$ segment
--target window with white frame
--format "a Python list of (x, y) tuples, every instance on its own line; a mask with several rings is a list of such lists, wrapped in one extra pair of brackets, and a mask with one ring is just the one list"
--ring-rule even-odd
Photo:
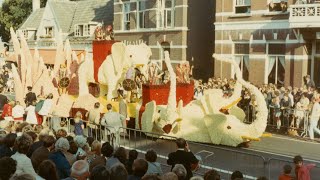
[(234, 46), (234, 50), (235, 60), (239, 66), (242, 73), (243, 79), (248, 81), (249, 79), (249, 43), (235, 43)]
[(270, 13), (271, 12), (286, 12), (288, 8), (288, 0), (268, 0), (268, 5)]
[(238, 14), (247, 14), (251, 13), (251, 0), (235, 0), (235, 13)]
[(75, 29), (74, 33), (75, 31), (75, 36), (78, 37), (85, 37), (90, 36), (90, 25), (88, 24), (77, 24), (76, 26), (75, 24)]
[(138, 23), (137, 22), (138, 26), (137, 27), (141, 29), (144, 28), (146, 28), (145, 24), (146, 12), (146, 1), (138, 1), (137, 4), (137, 13), (138, 19), (137, 17)]
[(27, 39), (28, 37), (28, 31), (26, 30), (22, 30), (22, 34), (25, 36), (23, 37)]
[(174, 0), (158, 0), (158, 11), (157, 15), (158, 20), (157, 27), (160, 28), (173, 28), (174, 26)]
[(284, 44), (268, 44), (268, 57), (266, 65), (267, 81), (266, 83), (272, 83), (280, 85), (284, 85), (285, 75), (285, 53), (286, 45)]
[(49, 27), (45, 27), (45, 36), (48, 37), (53, 37), (54, 36), (53, 31), (53, 27), (51, 26)]
[(130, 30), (130, 2), (125, 2), (123, 5), (123, 30)]
[(90, 36), (91, 35), (90, 30), (90, 25), (88, 24), (84, 24), (83, 27), (83, 36)]

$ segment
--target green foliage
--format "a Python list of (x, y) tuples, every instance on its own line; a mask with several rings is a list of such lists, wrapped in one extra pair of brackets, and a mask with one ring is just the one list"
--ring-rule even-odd
[(32, 10), (32, 0), (5, 0), (2, 5), (1, 9), (0, 10), (0, 36), (2, 37), (2, 41), (7, 42), (10, 40), (10, 27), (13, 27), (14, 29), (18, 29), (21, 24), (25, 21), (30, 14)]

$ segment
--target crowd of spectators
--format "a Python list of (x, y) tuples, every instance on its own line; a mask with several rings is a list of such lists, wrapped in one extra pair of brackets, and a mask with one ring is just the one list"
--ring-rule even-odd
[[(280, 87), (274, 84), (267, 84), (258, 86), (259, 90), (263, 93), (269, 112), (268, 125), (277, 131), (282, 132), (286, 132), (290, 130), (297, 130), (297, 133), (303, 131), (303, 129), (307, 129), (308, 123), (308, 116), (312, 110), (315, 99), (319, 92), (315, 86), (315, 83), (311, 80), (309, 75), (306, 75), (304, 81), (304, 85), (301, 87), (293, 87), (289, 86), (285, 87), (281, 86)], [(226, 98), (232, 95), (236, 81), (237, 80), (231, 79), (209, 78), (207, 82), (204, 82), (201, 80), (196, 81), (195, 88), (194, 99), (200, 99), (207, 89), (222, 89)], [(237, 105), (242, 108), (246, 114), (246, 122), (251, 123), (255, 118), (255, 110), (257, 103), (254, 95), (251, 94), (247, 89), (243, 88), (242, 91), (241, 101)]]
[[(206, 172), (203, 176), (193, 175), (193, 171), (199, 167), (199, 161), (190, 150), (187, 142), (182, 138), (176, 139), (177, 150), (168, 155), (167, 164), (171, 166), (171, 171), (163, 171), (161, 165), (157, 160), (158, 155), (155, 150), (151, 149), (146, 152), (144, 156), (133, 149), (129, 151), (121, 147), (115, 148), (108, 142), (102, 143), (90, 137), (86, 138), (83, 136), (69, 136), (66, 131), (60, 130), (55, 133), (46, 128), (36, 130), (27, 123), (21, 123), (16, 131), (6, 134), (1, 132), (0, 141), (0, 176), (2, 180), (15, 180), (19, 179), (30, 180), (57, 180), (62, 179), (69, 180), (73, 179), (82, 180), (147, 180), (218, 180), (222, 179), (219, 172), (213, 169)], [(305, 165), (301, 156), (297, 156), (292, 160), (295, 164), (295, 176), (299, 179), (307, 180), (311, 178), (309, 172), (315, 165), (311, 164)], [(291, 165), (285, 165), (283, 171), (279, 178), (281, 180), (293, 179)], [(230, 176), (230, 180), (243, 180), (245, 176), (239, 171), (234, 171)], [(258, 180), (267, 180), (267, 177), (259, 177)]]

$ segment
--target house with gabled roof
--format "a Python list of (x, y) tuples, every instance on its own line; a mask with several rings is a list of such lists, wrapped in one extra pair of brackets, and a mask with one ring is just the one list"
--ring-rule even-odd
[[(113, 0), (84, 0), (80, 1), (58, 0), (48, 0), (45, 7), (40, 8), (40, 0), (33, 0), (33, 10), (31, 14), (18, 30), (19, 33), (24, 35), (27, 40), (28, 44), (32, 51), (36, 46), (39, 50), (41, 56), (46, 57), (56, 57), (50, 55), (55, 53), (56, 45), (55, 40), (60, 30), (64, 39), (68, 38), (73, 49), (80, 52), (86, 49), (91, 49), (94, 31), (97, 25), (100, 23), (107, 25), (112, 25), (113, 21)], [(54, 58), (51, 60), (44, 60), (49, 64), (53, 64)]]

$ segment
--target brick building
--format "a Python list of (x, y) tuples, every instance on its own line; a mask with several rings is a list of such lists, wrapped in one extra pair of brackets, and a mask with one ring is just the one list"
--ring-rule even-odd
[(214, 43), (214, 34), (212, 21), (214, 14), (214, 0), (110, 0), (82, 0), (78, 1), (62, 0), (49, 0), (44, 8), (40, 8), (40, 0), (33, 0), (33, 12), (22, 25), (19, 29), (26, 37), (31, 48), (38, 47), (40, 54), (50, 49), (54, 50), (56, 46), (55, 41), (56, 35), (60, 29), (64, 35), (64, 39), (69, 38), (72, 48), (77, 50), (92, 49), (93, 32), (99, 22), (108, 25), (113, 24), (116, 40), (125, 41), (129, 43), (135, 43), (143, 41), (152, 48), (152, 55), (151, 59), (157, 61), (161, 64), (164, 57), (164, 50), (168, 50), (172, 59), (172, 63), (177, 63), (182, 60), (189, 60), (194, 66), (194, 76), (197, 78), (207, 78), (213, 75), (213, 64), (212, 56)]
[[(259, 84), (274, 83), (295, 86), (299, 86), (303, 85), (303, 76), (310, 74), (318, 87), (320, 86), (320, 39), (319, 29), (320, 25), (320, 6), (319, 1), (298, 0), (220, 0), (216, 2), (215, 35), (215, 53), (223, 55), (230, 58), (234, 58), (238, 63), (243, 73), (243, 77), (255, 84)], [(215, 60), (214, 67), (214, 74), (218, 77), (233, 77), (234, 73), (233, 68), (228, 64)]]
[(172, 62), (177, 63), (182, 60), (193, 61), (194, 69), (194, 74), (196, 78), (207, 78), (213, 75), (213, 68), (208, 68), (213, 66), (212, 54), (213, 52), (213, 41), (214, 35), (212, 23), (214, 12), (214, 1), (210, 0), (114, 0), (114, 22), (115, 38), (118, 40), (124, 40), (134, 42), (137, 40), (142, 40), (152, 48), (152, 55), (151, 59), (160, 62), (164, 59), (164, 50), (169, 50)]

